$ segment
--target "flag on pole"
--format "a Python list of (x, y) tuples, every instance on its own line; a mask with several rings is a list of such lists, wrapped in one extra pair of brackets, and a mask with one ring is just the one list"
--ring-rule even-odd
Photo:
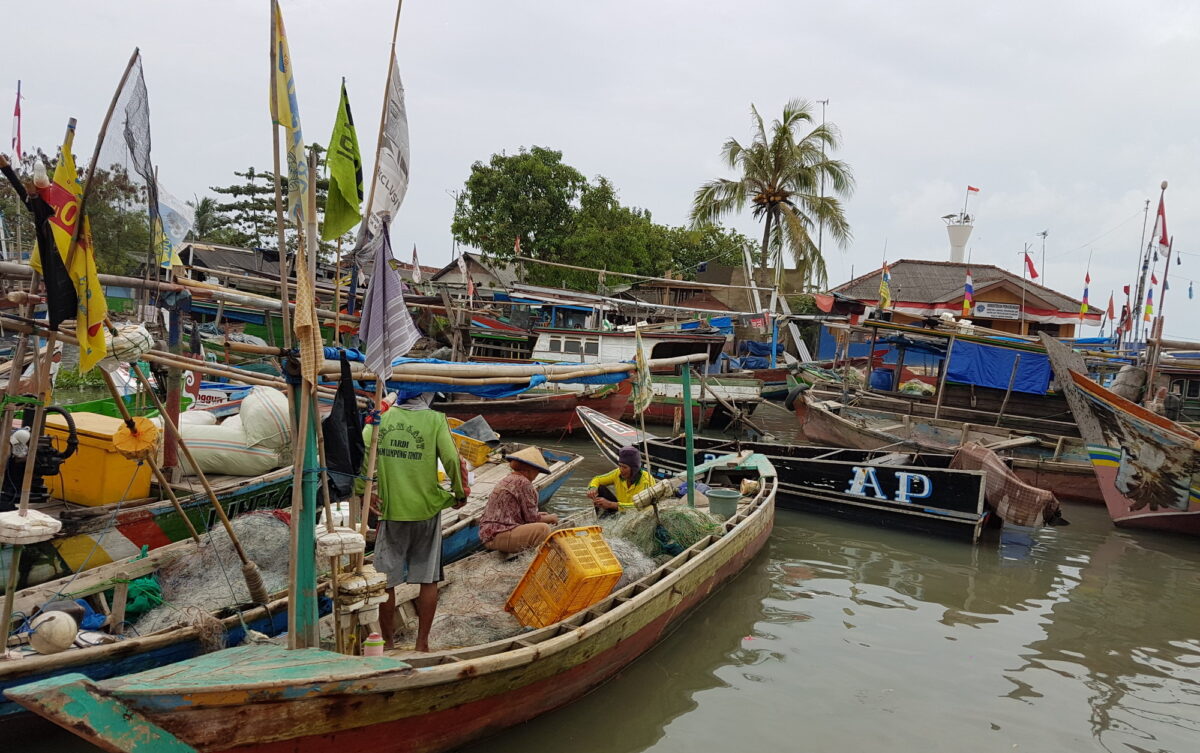
[(468, 297), (473, 298), (475, 291), (475, 285), (470, 275), (466, 261), (466, 254), (460, 254), (457, 262), (462, 276), (467, 288)]
[(1130, 285), (1124, 285), (1123, 288), (1123, 293), (1128, 297), (1131, 293), (1130, 289)]
[(324, 211), (324, 221), (321, 237), (324, 241), (335, 240), (361, 222), (361, 205), (363, 198), (363, 173), (360, 152), (344, 79), (341, 88), (340, 103), (329, 145), (326, 161), (329, 173), (329, 182)]
[(11, 144), (15, 162), (19, 164), (23, 153), (22, 149), (21, 128), (21, 109), (20, 102), (22, 97), (21, 92), (21, 81), (18, 80), (15, 106), (13, 116), (13, 128)]
[(1030, 280), (1036, 280), (1039, 275), (1029, 254), (1026, 252), (1024, 255), (1024, 260)]
[(1108, 304), (1106, 313), (1107, 317), (1111, 322), (1115, 317), (1114, 295), (1110, 292), (1110, 298)]
[(1151, 321), (1151, 319), (1153, 312), (1153, 290), (1152, 288), (1147, 291), (1146, 305), (1145, 303), (1143, 320), (1147, 322)]
[(1189, 299), (1193, 299), (1193, 284), (1189, 281), (1188, 296)]
[(1160, 283), (1157, 279), (1156, 275), (1152, 269), (1151, 274), (1151, 285), (1156, 285)]
[(634, 411), (636, 415), (640, 415), (650, 406), (653, 397), (651, 375), (644, 351), (640, 329), (635, 326), (635, 339), (636, 345), (635, 360), (637, 365), (634, 400)]
[(966, 276), (964, 288), (963, 315), (965, 317), (969, 315), (973, 306), (973, 285), (972, 274), (969, 266), (966, 271)]
[(159, 264), (163, 268), (182, 265), (180, 254), (185, 238), (195, 223), (195, 209), (172, 195), (159, 182), (157, 189), (159, 218), (155, 226), (156, 237), (156, 246), (159, 250)]
[(969, 192), (977, 193), (980, 192), (980, 188), (968, 185), (967, 190)]
[(415, 245), (414, 243), (412, 257), (412, 279), (415, 284), (420, 284), (423, 280), (422, 272), (418, 260), (416, 243)]
[(1089, 308), (1089, 298), (1090, 272), (1085, 272), (1085, 282), (1079, 314), (1079, 319), (1082, 321), (1087, 313)]
[(305, 221), (305, 195), (309, 178), (298, 107), (294, 75), (280, 5), (273, 0), (273, 41), (274, 63), (273, 76), (275, 95), (270, 101), (271, 115), (274, 123), (285, 128), (287, 132), (286, 146), (288, 170), (287, 214), (297, 226), (303, 228)]
[(381, 231), (385, 224), (389, 224), (404, 200), (409, 182), (409, 132), (403, 86), (393, 51), (385, 101), (385, 111), (380, 144), (370, 201), (354, 252), (357, 260), (364, 266), (369, 263), (380, 247)]
[(374, 260), (372, 276), (367, 289), (362, 315), (360, 334), (366, 346), (365, 362), (369, 371), (376, 374), (390, 375), (393, 361), (406, 355), (421, 336), (405, 304), (403, 294), (403, 282), (399, 274), (389, 263), (392, 257), (388, 226), (386, 222), (382, 224), (382, 245)]
[(1155, 229), (1152, 238), (1158, 236), (1158, 246), (1164, 253), (1169, 247), (1169, 241), (1166, 222), (1164, 197), (1160, 195), (1160, 201), (1156, 215)]
[(62, 148), (54, 174), (52, 186), (42, 195), (55, 209), (55, 216), (50, 221), (60, 256), (68, 264), (78, 300), (76, 315), (76, 336), (79, 342), (79, 373), (85, 373), (106, 356), (107, 350), (102, 326), (107, 314), (107, 306), (102, 287), (99, 283), (92, 242), (90, 223), (85, 216), (72, 259), (70, 251), (71, 241), (80, 220), (79, 209), (83, 194), (71, 147), (74, 132)]
[(881, 280), (879, 288), (879, 307), (882, 309), (890, 308), (892, 304), (890, 285), (890, 266), (885, 262), (882, 268)]

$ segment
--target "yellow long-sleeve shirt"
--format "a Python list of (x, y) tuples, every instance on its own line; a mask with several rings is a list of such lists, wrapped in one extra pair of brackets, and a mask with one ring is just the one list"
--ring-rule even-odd
[(621, 508), (633, 508), (633, 498), (636, 494), (653, 486), (655, 481), (648, 471), (642, 469), (636, 483), (630, 484), (620, 478), (620, 469), (616, 468), (608, 473), (593, 477), (589, 483), (589, 488), (598, 488), (602, 486), (611, 486)]

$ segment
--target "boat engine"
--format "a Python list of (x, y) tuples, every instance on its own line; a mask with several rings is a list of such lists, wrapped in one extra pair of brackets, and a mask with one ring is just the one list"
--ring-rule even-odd
[[(57, 406), (49, 406), (44, 410), (62, 416), (67, 425), (68, 435), (65, 449), (61, 451), (54, 446), (52, 437), (44, 431), (37, 439), (37, 453), (34, 463), (29, 499), (30, 503), (43, 503), (49, 501), (50, 495), (45, 483), (45, 477), (57, 475), (63, 463), (74, 454), (78, 446), (78, 438), (73, 417), (67, 410)], [(29, 446), (34, 408), (25, 408), (21, 426), (7, 439), (12, 445), (0, 490), (0, 512), (18, 509)]]

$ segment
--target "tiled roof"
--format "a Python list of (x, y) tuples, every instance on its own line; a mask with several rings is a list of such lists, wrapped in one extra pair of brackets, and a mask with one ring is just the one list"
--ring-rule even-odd
[[(899, 301), (934, 303), (955, 300), (963, 295), (966, 270), (970, 268), (974, 288), (977, 295), (985, 288), (997, 283), (1008, 282), (1018, 287), (1023, 284), (1029, 295), (1040, 299), (1062, 311), (1078, 312), (1081, 301), (1026, 279), (994, 265), (956, 263), (958, 262), (903, 259), (890, 265), (892, 299)], [(878, 300), (882, 267), (830, 290), (856, 300)]]

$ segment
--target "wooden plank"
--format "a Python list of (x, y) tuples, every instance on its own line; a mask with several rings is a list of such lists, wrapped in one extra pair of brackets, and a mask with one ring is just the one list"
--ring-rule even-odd
[(124, 573), (122, 581), (118, 582), (114, 590), (114, 595), (110, 615), (108, 619), (108, 623), (115, 635), (119, 635), (123, 634), (129, 586), (128, 579), (128, 575)]

